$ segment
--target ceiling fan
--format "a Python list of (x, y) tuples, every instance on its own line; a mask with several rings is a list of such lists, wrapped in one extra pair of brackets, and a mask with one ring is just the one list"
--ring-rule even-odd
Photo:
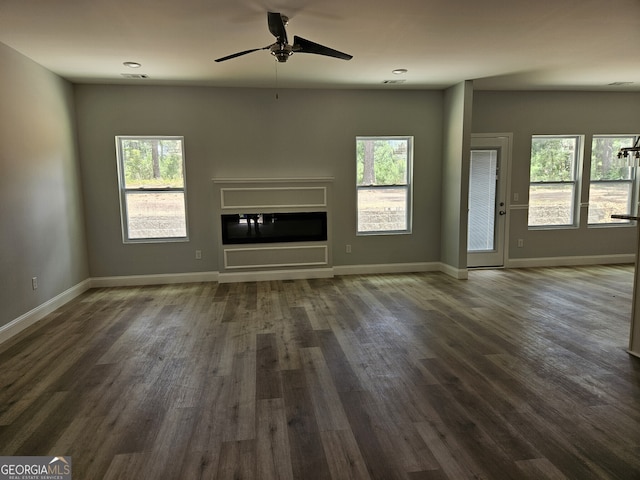
[(353, 56), (313, 42), (294, 35), (294, 41), (292, 45), (288, 44), (288, 39), (285, 26), (288, 22), (288, 17), (279, 13), (268, 12), (267, 17), (269, 30), (276, 39), (275, 43), (261, 48), (256, 48), (235, 53), (215, 60), (216, 62), (220, 62), (235, 58), (250, 53), (261, 50), (270, 50), (271, 54), (274, 55), (278, 62), (286, 62), (289, 57), (294, 53), (308, 53), (332, 57), (345, 60), (350, 60)]

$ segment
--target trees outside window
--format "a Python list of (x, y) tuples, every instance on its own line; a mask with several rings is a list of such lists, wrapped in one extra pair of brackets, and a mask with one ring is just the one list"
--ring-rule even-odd
[(411, 233), (411, 195), (412, 137), (394, 137), (356, 137), (357, 197), (357, 234)]
[(532, 137), (529, 196), (528, 225), (532, 227), (565, 226), (576, 226), (578, 221), (578, 215), (577, 211), (579, 190), (578, 174), (581, 164), (581, 136), (574, 135), (566, 136), (537, 135)]
[(119, 136), (116, 139), (123, 236), (124, 242), (157, 241), (178, 241), (187, 239), (186, 195), (184, 177), (184, 154), (182, 137), (145, 137)]
[(594, 135), (592, 142), (591, 167), (589, 198), (588, 221), (590, 225), (621, 223), (629, 223), (630, 220), (612, 219), (611, 215), (618, 214), (634, 215), (636, 211), (635, 204), (636, 193), (635, 170), (627, 162), (627, 158), (618, 158), (617, 154), (621, 147), (632, 147), (637, 137), (631, 135)]

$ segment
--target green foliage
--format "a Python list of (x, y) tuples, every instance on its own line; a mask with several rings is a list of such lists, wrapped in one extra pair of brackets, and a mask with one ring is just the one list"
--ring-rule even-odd
[(625, 180), (630, 179), (631, 171), (625, 158), (618, 159), (617, 154), (621, 147), (631, 147), (634, 142), (634, 137), (605, 137), (607, 136), (597, 137), (594, 136), (592, 144), (591, 167), (591, 180)]
[(532, 139), (530, 178), (531, 182), (550, 182), (573, 181), (574, 177), (577, 142), (575, 137), (541, 137)]
[(127, 188), (146, 187), (183, 187), (182, 141), (178, 139), (150, 139), (125, 139), (121, 140), (125, 180)]
[[(532, 139), (530, 182), (549, 182), (572, 181), (575, 168), (577, 142), (575, 137), (541, 137)], [(631, 136), (622, 137), (594, 136), (592, 143), (591, 168), (590, 177), (591, 181), (624, 180), (630, 179), (631, 172), (625, 159), (617, 159), (617, 153), (621, 147), (629, 147), (633, 145), (635, 139)]]
[(407, 183), (408, 151), (408, 140), (404, 139), (357, 139), (357, 183), (362, 186), (365, 175), (365, 169), (369, 163), (365, 161), (365, 142), (373, 142), (373, 162), (370, 163), (374, 171), (374, 185), (394, 185)]

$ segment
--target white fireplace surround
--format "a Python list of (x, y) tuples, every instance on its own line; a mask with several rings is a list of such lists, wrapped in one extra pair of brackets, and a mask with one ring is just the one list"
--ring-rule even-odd
[[(333, 177), (305, 177), (303, 178), (214, 178), (214, 217), (217, 223), (217, 243), (219, 255), (219, 282), (257, 281), (275, 279), (324, 278), (333, 276), (331, 234), (331, 202), (333, 181)], [(224, 245), (222, 241), (221, 224), (221, 214), (274, 213), (327, 212), (327, 241), (232, 245)]]

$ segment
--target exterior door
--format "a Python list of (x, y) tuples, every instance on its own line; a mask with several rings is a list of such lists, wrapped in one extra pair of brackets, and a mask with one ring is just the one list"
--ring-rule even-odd
[(471, 144), (471, 156), (469, 186), (468, 213), (467, 266), (472, 267), (504, 267), (505, 249), (505, 237), (507, 218), (506, 194), (507, 186), (507, 171), (509, 162), (510, 136), (473, 136)]

